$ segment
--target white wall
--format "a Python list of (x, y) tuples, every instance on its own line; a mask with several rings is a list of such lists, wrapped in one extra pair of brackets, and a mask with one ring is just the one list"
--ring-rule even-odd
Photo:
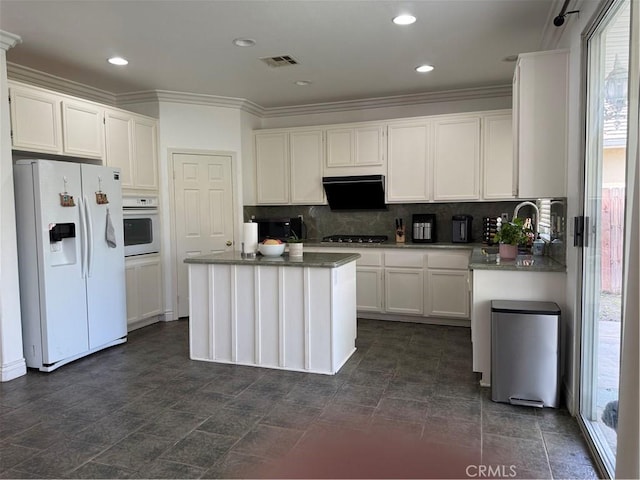
[[(234, 200), (237, 206), (234, 219), (235, 225), (234, 239), (239, 239), (242, 221), (242, 187), (243, 167), (242, 162), (243, 154), (242, 123), (251, 124), (251, 119), (237, 108), (233, 108), (164, 102), (158, 104), (159, 130), (159, 177), (161, 197), (160, 201), (162, 218), (162, 250), (165, 292), (165, 311), (167, 319), (175, 319), (174, 294), (175, 259), (172, 255), (170, 212), (171, 208), (169, 190), (172, 186), (170, 179), (172, 175), (172, 166), (168, 151), (189, 150), (227, 152), (234, 154), (235, 162), (233, 166), (236, 177), (234, 188)], [(146, 111), (151, 113), (152, 105)], [(140, 107), (135, 110), (142, 112)]]
[(0, 170), (0, 248), (0, 381), (7, 381), (26, 374), (26, 364), (23, 356), (20, 301), (19, 295), (15, 211), (10, 125), (6, 63), (6, 49), (10, 48), (19, 39), (7, 35), (0, 30)]

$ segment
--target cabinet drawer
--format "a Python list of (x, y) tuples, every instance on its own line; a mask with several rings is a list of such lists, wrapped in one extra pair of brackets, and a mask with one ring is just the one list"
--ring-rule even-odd
[(358, 266), (382, 266), (382, 261), (383, 253), (379, 251), (368, 251), (358, 250), (358, 252), (361, 256), (356, 262)]
[(428, 268), (462, 269), (464, 270), (468, 269), (470, 251), (461, 251), (457, 252), (436, 252), (428, 254)]
[(422, 252), (399, 252), (391, 251), (385, 253), (385, 266), (394, 267), (407, 267), (424, 268), (424, 260), (425, 254)]

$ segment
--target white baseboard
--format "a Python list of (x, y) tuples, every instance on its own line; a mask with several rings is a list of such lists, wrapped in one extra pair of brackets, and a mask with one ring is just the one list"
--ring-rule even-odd
[(0, 365), (0, 381), (5, 382), (9, 381), (24, 375), (27, 373), (25, 358), (20, 359), (7, 364)]
[(566, 382), (563, 382), (562, 387), (564, 395), (566, 406), (569, 412), (572, 416), (576, 416), (578, 410), (575, 404), (575, 398), (572, 389), (568, 386)]

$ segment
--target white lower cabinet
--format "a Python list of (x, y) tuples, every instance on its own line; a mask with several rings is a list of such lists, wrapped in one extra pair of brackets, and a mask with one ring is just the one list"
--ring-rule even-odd
[(365, 312), (382, 312), (383, 308), (383, 276), (384, 272), (382, 267), (357, 266), (356, 271), (356, 281), (357, 289), (356, 293), (357, 303), (357, 310)]
[(162, 275), (160, 255), (146, 255), (138, 257), (129, 257), (125, 259), (126, 292), (127, 296), (127, 321), (128, 329), (132, 330), (150, 324), (158, 319), (154, 318), (163, 313), (162, 288)]
[(385, 311), (389, 313), (416, 315), (423, 315), (423, 291), (424, 273), (422, 268), (385, 268)]
[(427, 272), (427, 288), (425, 297), (425, 307), (426, 315), (432, 317), (462, 318), (469, 319), (469, 272), (465, 270), (429, 269)]

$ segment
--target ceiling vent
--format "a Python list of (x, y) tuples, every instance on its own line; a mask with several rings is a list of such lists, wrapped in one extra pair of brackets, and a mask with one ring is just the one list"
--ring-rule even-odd
[(299, 62), (289, 55), (280, 55), (282, 56), (266, 57), (259, 58), (264, 62), (271, 67), (281, 67), (293, 65), (297, 65)]

